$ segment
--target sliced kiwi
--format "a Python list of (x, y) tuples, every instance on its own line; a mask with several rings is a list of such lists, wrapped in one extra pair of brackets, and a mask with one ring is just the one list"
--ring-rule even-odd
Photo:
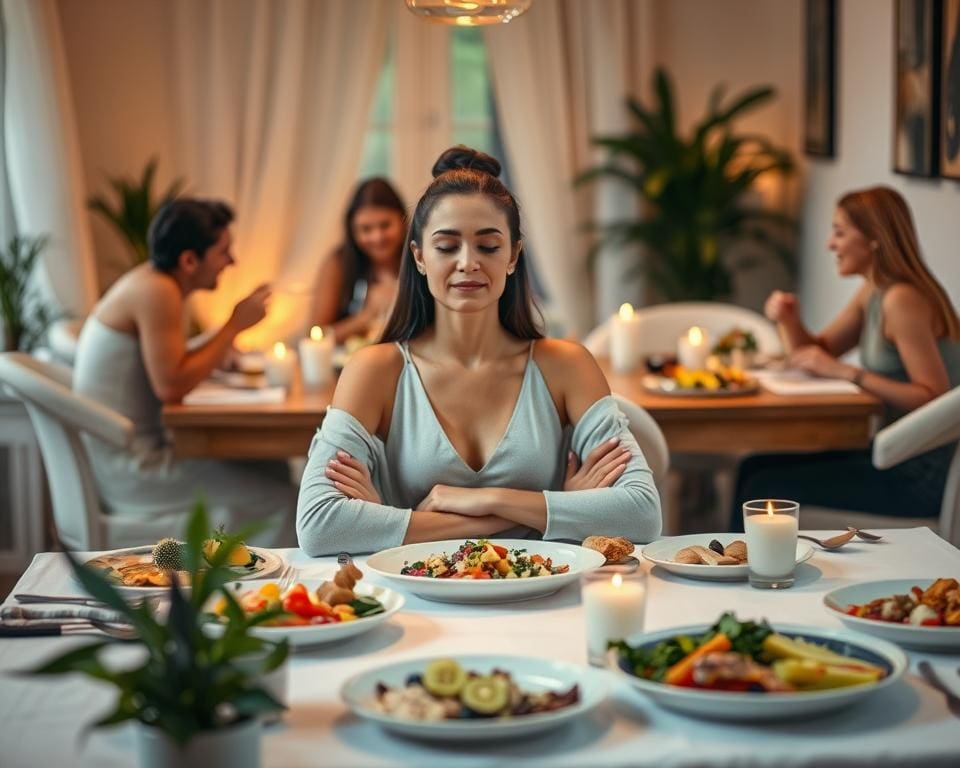
[(442, 697), (453, 697), (460, 693), (467, 679), (466, 671), (453, 659), (437, 659), (428, 665), (423, 675), (423, 685), (430, 694)]
[(472, 711), (482, 715), (494, 715), (500, 713), (509, 706), (509, 684), (503, 676), (497, 675), (479, 676), (471, 679), (464, 685), (460, 695), (461, 702)]

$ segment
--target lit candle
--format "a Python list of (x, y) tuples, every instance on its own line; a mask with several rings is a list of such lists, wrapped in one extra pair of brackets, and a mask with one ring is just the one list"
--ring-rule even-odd
[(588, 657), (591, 664), (603, 665), (609, 642), (624, 639), (643, 630), (646, 595), (645, 575), (642, 570), (627, 574), (617, 573), (611, 574), (601, 571), (586, 573), (582, 585), (582, 597), (586, 627)]
[(784, 587), (792, 584), (792, 574), (795, 568), (798, 527), (798, 504), (794, 502), (767, 500), (765, 506), (760, 502), (747, 502), (744, 506), (744, 521), (748, 563), (752, 583), (756, 586), (754, 577), (779, 582), (786, 576), (789, 583), (777, 584)]
[(704, 369), (709, 351), (709, 343), (707, 331), (697, 326), (692, 326), (685, 334), (681, 336), (678, 342), (678, 364), (690, 370), (697, 370)]
[(635, 368), (640, 360), (640, 320), (631, 304), (624, 303), (610, 321), (610, 351), (611, 363), (614, 371), (620, 373), (627, 372)]
[(312, 326), (309, 338), (300, 339), (298, 346), (301, 370), (304, 386), (312, 388), (325, 386), (331, 381), (333, 369), (332, 362), (334, 347), (332, 335), (328, 334), (324, 335), (323, 330), (318, 326)]
[(272, 352), (266, 356), (266, 375), (268, 383), (272, 386), (278, 386), (289, 387), (293, 381), (296, 363), (296, 353), (289, 351), (283, 342), (276, 342), (273, 347)]

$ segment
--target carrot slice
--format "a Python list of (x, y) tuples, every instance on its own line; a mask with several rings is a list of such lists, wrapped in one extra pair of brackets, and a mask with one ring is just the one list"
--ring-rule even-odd
[(666, 670), (664, 680), (665, 684), (678, 685), (687, 676), (696, 660), (710, 653), (730, 651), (731, 642), (725, 634), (719, 633)]

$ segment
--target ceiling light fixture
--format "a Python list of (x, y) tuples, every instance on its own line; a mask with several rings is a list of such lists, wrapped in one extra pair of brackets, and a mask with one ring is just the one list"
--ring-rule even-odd
[(475, 26), (508, 23), (528, 10), (534, 0), (406, 0), (407, 8), (418, 16), (433, 22), (458, 26)]

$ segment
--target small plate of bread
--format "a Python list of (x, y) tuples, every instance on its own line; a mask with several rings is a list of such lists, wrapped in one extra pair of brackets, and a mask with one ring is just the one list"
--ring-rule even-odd
[[(732, 533), (707, 533), (663, 538), (647, 545), (641, 550), (644, 558), (667, 571), (690, 578), (723, 581), (747, 580), (748, 574), (746, 541)], [(797, 545), (796, 564), (803, 562), (812, 556), (813, 550), (809, 543), (800, 541)]]
[(604, 564), (598, 570), (621, 572), (634, 572), (639, 566), (639, 560), (632, 555), (636, 546), (629, 539), (622, 537), (599, 536), (590, 536), (583, 540), (582, 545), (586, 548), (595, 550), (603, 554), (606, 559)]

